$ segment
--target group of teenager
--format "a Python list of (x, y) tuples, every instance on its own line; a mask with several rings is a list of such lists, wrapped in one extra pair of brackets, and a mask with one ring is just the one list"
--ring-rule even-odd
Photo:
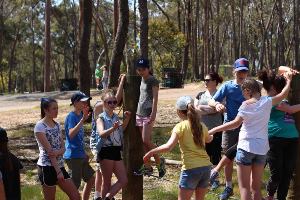
[[(177, 100), (175, 108), (178, 116), (181, 120), (172, 130), (170, 138), (167, 143), (157, 147), (151, 140), (152, 131), (157, 112), (159, 81), (152, 75), (148, 60), (142, 58), (137, 60), (136, 65), (137, 74), (141, 76), (140, 95), (136, 115), (136, 124), (139, 128), (145, 151), (144, 164), (137, 170), (137, 174), (148, 175), (153, 173), (150, 158), (154, 157), (160, 178), (164, 176), (166, 172), (164, 159), (159, 154), (169, 151), (179, 143), (182, 165), (180, 176), (178, 200), (189, 200), (195, 193), (195, 199), (200, 200), (204, 199), (209, 186), (213, 189), (219, 187), (219, 172), (224, 166), (225, 182), (225, 188), (219, 199), (228, 199), (233, 193), (232, 175), (234, 158), (237, 164), (237, 172), (240, 195), (242, 200), (263, 200), (261, 193), (262, 176), (267, 162), (271, 173), (267, 186), (268, 200), (272, 200), (277, 192), (277, 199), (282, 200), (286, 198), (289, 185), (295, 166), (298, 138), (298, 133), (291, 114), (300, 111), (300, 105), (290, 106), (285, 100), (289, 91), (292, 78), (298, 71), (291, 70), (281, 75), (271, 71), (261, 71), (258, 77), (262, 82), (262, 86), (267, 92), (268, 96), (262, 96), (259, 82), (251, 78), (247, 78), (249, 67), (249, 61), (244, 58), (237, 59), (233, 65), (234, 79), (225, 82), (217, 89), (218, 84), (222, 83), (223, 79), (215, 72), (208, 73), (204, 79), (206, 90), (198, 94), (195, 99), (189, 96), (182, 96)], [(123, 120), (113, 111), (121, 104), (123, 87), (125, 76), (121, 74), (118, 88), (116, 94), (111, 90), (103, 91), (101, 100), (96, 102), (92, 113), (88, 103), (91, 98), (80, 92), (75, 93), (70, 100), (74, 110), (68, 114), (65, 120), (65, 142), (62, 137), (60, 124), (55, 119), (58, 114), (58, 106), (56, 100), (49, 98), (41, 98), (41, 120), (37, 122), (34, 131), (39, 148), (38, 175), (42, 186), (45, 199), (55, 199), (56, 184), (67, 194), (70, 199), (81, 199), (79, 189), (82, 179), (85, 183), (82, 193), (82, 199), (88, 199), (93, 188), (95, 186), (94, 199), (112, 199), (127, 183), (126, 168), (122, 160), (123, 132), (126, 128), (132, 115), (130, 111), (124, 111)], [(83, 125), (92, 114), (92, 132), (90, 136), (90, 145), (91, 151), (96, 161), (96, 175), (89, 162), (89, 157), (84, 148), (84, 140), (85, 134)], [(0, 159), (6, 154), (2, 152), (2, 143), (6, 142), (0, 133), (1, 150)], [(117, 178), (116, 182), (112, 184), (112, 173)], [(1, 167), (2, 176), (6, 171)], [(64, 167), (66, 163), (69, 173)], [(222, 149), (224, 153), (222, 158)]]

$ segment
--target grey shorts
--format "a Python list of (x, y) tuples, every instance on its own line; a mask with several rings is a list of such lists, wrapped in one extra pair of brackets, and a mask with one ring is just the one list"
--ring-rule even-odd
[(203, 166), (205, 167), (201, 167), (185, 170), (183, 170), (180, 175), (179, 186), (181, 188), (187, 189), (194, 190), (197, 188), (207, 188), (209, 185), (209, 180), (211, 168), (211, 166)]
[(94, 174), (94, 170), (93, 169), (90, 165), (87, 159), (81, 158), (74, 158), (72, 159), (67, 159), (65, 160), (67, 165), (69, 169), (69, 173), (76, 187), (79, 188), (81, 183), (81, 179), (83, 179), (84, 182), (88, 182), (90, 178), (92, 178)]
[(222, 148), (225, 153), (227, 150), (238, 142), (238, 138), (240, 130), (240, 127), (232, 130), (224, 131), (222, 135)]

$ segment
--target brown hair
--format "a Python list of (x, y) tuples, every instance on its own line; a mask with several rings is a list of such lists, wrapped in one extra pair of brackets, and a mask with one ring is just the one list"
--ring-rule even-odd
[(270, 70), (263, 70), (258, 72), (258, 76), (259, 80), (263, 81), (263, 87), (266, 91), (270, 91), (271, 87), (273, 86), (273, 87), (277, 93), (280, 93), (286, 84), (286, 80), (283, 76), (279, 75), (278, 75), (274, 72)]
[(105, 98), (108, 97), (115, 97), (115, 94), (113, 90), (111, 89), (106, 89), (106, 91), (105, 89), (101, 95), (101, 99), (103, 102)]
[(192, 104), (188, 104), (187, 108), (189, 109), (185, 110), (180, 110), (183, 114), (187, 116), (191, 129), (193, 137), (193, 140), (196, 145), (202, 148), (205, 148), (205, 143), (203, 139), (203, 128), (198, 115), (196, 112), (195, 108)]
[(247, 78), (243, 83), (241, 87), (243, 91), (244, 90), (247, 89), (250, 93), (250, 97), (255, 94), (258, 93), (260, 94), (260, 89), (261, 91), (259, 84), (255, 79)]
[(207, 74), (207, 76), (208, 74), (213, 82), (215, 79), (217, 86), (218, 84), (223, 82), (223, 78), (216, 72), (209, 72), (211, 73)]
[[(3, 161), (3, 166), (0, 166), (2, 170), (7, 171), (12, 171), (13, 169), (13, 165), (9, 155), (10, 153), (9, 149), (8, 148), (8, 141), (4, 141), (4, 140), (0, 142), (0, 151), (2, 155), (2, 158), (4, 162)], [(7, 135), (7, 134), (5, 130), (6, 129), (4, 129), (0, 127), (0, 134)]]
[(57, 101), (55, 99), (51, 98), (41, 98), (41, 106), (40, 104), (41, 112), (41, 118), (42, 120), (45, 116), (45, 109), (48, 109), (52, 103), (57, 103)]

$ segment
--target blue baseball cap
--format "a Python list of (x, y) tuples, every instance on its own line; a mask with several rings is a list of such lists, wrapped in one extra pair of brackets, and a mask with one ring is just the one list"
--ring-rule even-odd
[(149, 60), (144, 58), (139, 58), (136, 62), (136, 68), (149, 68)]
[(71, 104), (69, 105), (73, 105), (75, 102), (82, 101), (87, 101), (92, 99), (92, 98), (86, 95), (82, 92), (77, 92), (73, 94), (71, 98)]
[(188, 108), (188, 104), (193, 104), (193, 102), (194, 102), (192, 97), (188, 96), (183, 96), (179, 98), (178, 97), (176, 104), (176, 109), (179, 110), (187, 110)]
[(249, 61), (245, 58), (240, 58), (235, 61), (233, 66), (234, 70), (234, 71), (238, 72), (236, 71), (248, 71), (249, 69)]

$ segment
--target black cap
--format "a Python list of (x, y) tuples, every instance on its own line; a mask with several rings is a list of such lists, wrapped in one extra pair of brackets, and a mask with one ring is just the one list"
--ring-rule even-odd
[(8, 142), (7, 132), (4, 130), (6, 129), (0, 128), (0, 142)]
[(136, 68), (149, 68), (149, 63), (148, 59), (143, 58), (139, 58), (136, 62)]
[(73, 94), (71, 98), (71, 104), (69, 105), (73, 105), (75, 102), (82, 101), (87, 101), (92, 99), (93, 98), (89, 97), (82, 92), (77, 92)]

